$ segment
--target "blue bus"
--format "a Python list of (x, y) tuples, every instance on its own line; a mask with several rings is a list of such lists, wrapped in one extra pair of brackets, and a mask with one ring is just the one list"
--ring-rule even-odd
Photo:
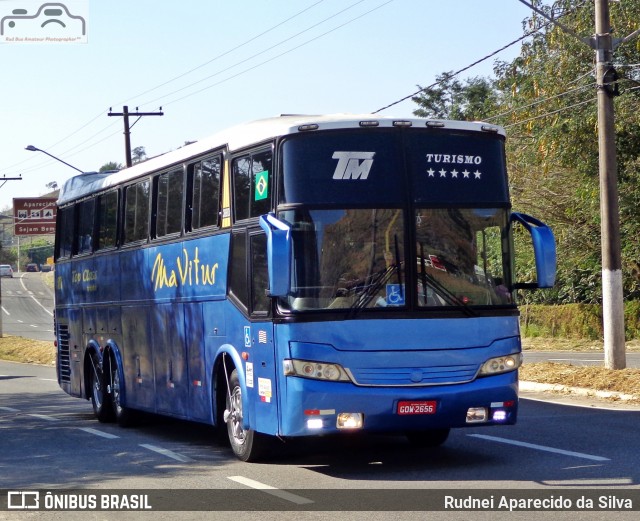
[[(451, 428), (515, 424), (518, 410), (518, 368), (521, 364), (519, 314), (515, 299), (517, 288), (552, 287), (555, 277), (555, 240), (548, 226), (532, 217), (511, 211), (504, 152), (505, 134), (502, 128), (478, 123), (362, 116), (285, 116), (248, 123), (118, 172), (80, 174), (66, 182), (59, 195), (55, 246), (57, 366), (59, 385), (69, 395), (91, 400), (97, 420), (128, 424), (138, 410), (215, 425), (242, 461), (256, 461), (276, 439), (354, 432), (401, 433), (419, 447), (445, 443)], [(534, 281), (515, 281), (514, 228), (531, 238), (529, 256), (535, 260)]]

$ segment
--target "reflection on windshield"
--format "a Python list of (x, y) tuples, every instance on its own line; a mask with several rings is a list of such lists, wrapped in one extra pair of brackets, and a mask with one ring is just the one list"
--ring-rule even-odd
[(415, 214), (417, 262), (416, 260), (418, 306), (498, 305), (511, 303), (511, 296), (505, 281), (505, 261), (502, 253), (508, 254), (508, 242), (506, 238), (506, 211), (495, 209), (418, 209)]
[(281, 212), (279, 217), (290, 223), (292, 228), (293, 248), (292, 293), (280, 302), (293, 311), (319, 309), (356, 309), (376, 307), (401, 306), (405, 304), (404, 285), (404, 221), (401, 210), (391, 209), (303, 210), (296, 209)]
[[(291, 224), (293, 245), (291, 293), (279, 301), (281, 307), (294, 312), (317, 310), (349, 310), (354, 313), (363, 308), (399, 309), (411, 305), (423, 308), (455, 308), (472, 315), (472, 307), (511, 304), (508, 279), (510, 251), (507, 230), (507, 211), (503, 209), (416, 209), (412, 230), (405, 230), (404, 212), (399, 209), (295, 209), (280, 212), (279, 217)], [(415, 241), (415, 248), (406, 248), (404, 243), (407, 232)], [(407, 280), (412, 282), (408, 292)]]

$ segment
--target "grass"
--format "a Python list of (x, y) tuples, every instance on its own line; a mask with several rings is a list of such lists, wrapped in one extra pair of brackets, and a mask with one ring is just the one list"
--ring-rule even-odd
[(4, 335), (0, 340), (0, 359), (10, 361), (46, 365), (55, 366), (55, 348), (52, 341), (40, 341), (27, 339), (20, 337)]
[[(525, 364), (520, 370), (520, 380), (540, 383), (557, 384), (572, 387), (580, 387), (605, 391), (613, 391), (637, 396), (640, 402), (640, 369), (609, 370), (599, 366), (577, 366), (566, 364), (545, 362), (541, 363)], [(52, 366), (55, 364), (55, 349), (52, 342), (31, 340), (13, 336), (0, 337), (0, 359), (11, 361)], [(580, 341), (552, 338), (554, 339), (535, 338), (523, 340), (523, 349), (539, 351), (584, 351), (601, 353), (603, 349), (602, 342)], [(640, 340), (627, 343), (627, 351), (640, 351)]]

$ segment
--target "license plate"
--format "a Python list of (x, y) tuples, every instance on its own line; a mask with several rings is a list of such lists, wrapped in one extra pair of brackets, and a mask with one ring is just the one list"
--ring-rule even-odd
[(436, 401), (426, 401), (400, 401), (397, 406), (397, 415), (413, 415), (436, 414)]

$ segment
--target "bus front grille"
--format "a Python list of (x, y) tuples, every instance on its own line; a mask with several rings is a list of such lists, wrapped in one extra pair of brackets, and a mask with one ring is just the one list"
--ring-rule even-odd
[(70, 343), (69, 326), (65, 324), (58, 324), (57, 330), (58, 350), (58, 369), (59, 377), (61, 382), (70, 382), (71, 378), (70, 355)]
[(403, 367), (369, 368), (365, 367), (359, 368), (350, 368), (349, 373), (356, 385), (365, 386), (421, 386), (448, 385), (465, 383), (474, 380), (479, 368), (477, 364), (429, 367)]

